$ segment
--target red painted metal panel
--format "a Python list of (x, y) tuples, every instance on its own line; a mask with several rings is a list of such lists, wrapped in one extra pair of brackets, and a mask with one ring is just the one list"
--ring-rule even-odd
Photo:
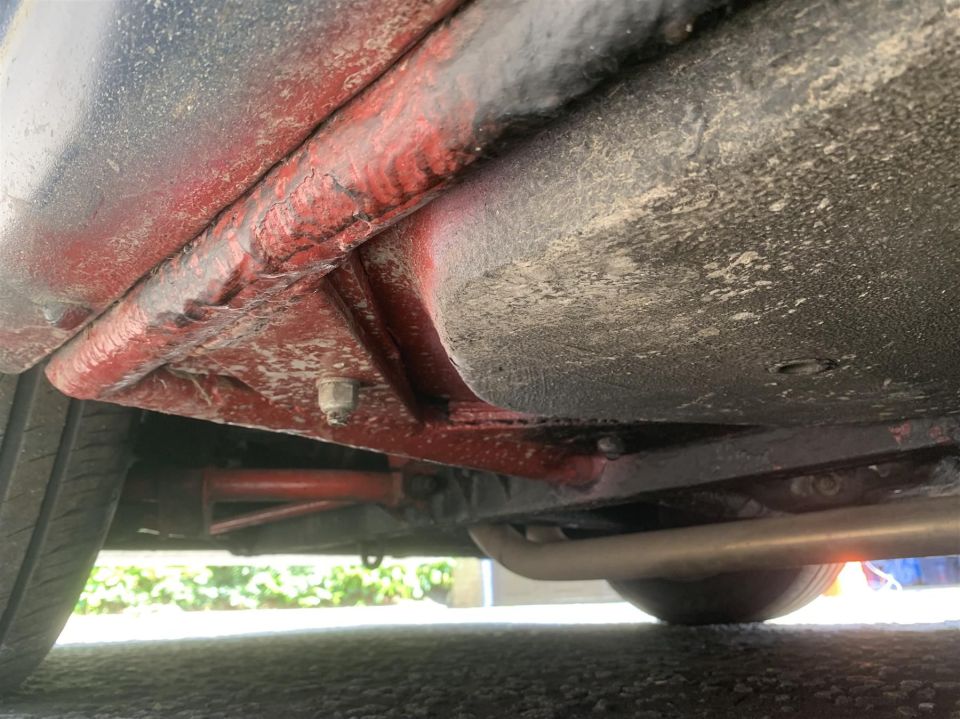
[(318, 124), (396, 61), (420, 36), (454, 9), (460, 0), (377, 0), (244, 3), (194, 2), (134, 3), (108, 0), (96, 3), (24, 3), (0, 40), (0, 74), (4, 93), (2, 165), (3, 192), (0, 196), (0, 371), (22, 371), (74, 334), (85, 321), (106, 308), (148, 271), (195, 236), (270, 167), (300, 144)]
[(556, 111), (563, 103), (593, 86), (615, 59), (662, 30), (670, 12), (685, 12), (685, 2), (671, 6), (615, 0), (597, 5), (571, 0), (530, 0), (521, 3), (493, 0), (471, 5), (428, 36), (413, 52), (321, 127), (306, 144), (275, 169), (180, 254), (162, 264), (84, 334), (57, 354), (47, 373), (64, 392), (77, 397), (107, 397), (164, 364), (187, 356), (194, 347), (224, 331), (242, 315), (256, 312), (302, 278), (329, 273), (348, 253), (378, 232), (431, 199), (453, 177), (486, 152), (512, 128)]
[[(429, 35), (414, 51), (330, 120), (179, 254), (163, 263), (111, 309), (53, 357), (46, 371), (52, 382), (70, 396), (100, 399), (210, 420), (284, 431), (403, 456), (564, 482), (590, 482), (604, 462), (570, 443), (544, 442), (540, 420), (482, 407), (457, 379), (433, 332), (425, 323), (414, 338), (388, 325), (404, 326), (402, 312), (378, 310), (375, 294), (389, 299), (389, 288), (372, 289), (363, 264), (349, 254), (371, 237), (432, 199), (455, 177), (514, 130), (555, 112), (563, 103), (593, 86), (621, 55), (659, 33), (672, 16), (702, 2), (661, 3), (614, 0), (596, 4), (570, 0), (489, 0), (472, 4)], [(347, 426), (331, 426), (317, 406), (316, 382), (335, 376), (360, 383), (360, 401)], [(428, 358), (431, 363), (412, 388), (406, 366)], [(395, 336), (407, 337), (407, 346), (396, 347)], [(401, 303), (417, 313), (415, 301)]]
[[(320, 426), (326, 424), (318, 410), (318, 381), (327, 378), (351, 379), (361, 384), (362, 398), (352, 422), (371, 422), (383, 416), (398, 424), (418, 421), (418, 408), (401, 370), (373, 340), (327, 280), (304, 280), (286, 293), (281, 307), (274, 308), (266, 318), (255, 316), (245, 318), (226, 333), (198, 347), (191, 360), (191, 368), (205, 366), (214, 373), (233, 378), (252, 388), (273, 404), (287, 408), (307, 428), (311, 421)], [(375, 313), (367, 310), (368, 325), (374, 323)]]
[(252, 388), (218, 374), (183, 375), (162, 368), (130, 388), (112, 396), (110, 401), (152, 410), (259, 429), (274, 430), (402, 456), (572, 484), (586, 483), (594, 479), (606, 460), (590, 455), (583, 455), (567, 445), (546, 443), (537, 438), (539, 423), (534, 421), (458, 424), (449, 422), (441, 407), (430, 413), (420, 423), (399, 421), (389, 415), (363, 418), (361, 408), (346, 427), (329, 427), (317, 409), (300, 413), (270, 402)]

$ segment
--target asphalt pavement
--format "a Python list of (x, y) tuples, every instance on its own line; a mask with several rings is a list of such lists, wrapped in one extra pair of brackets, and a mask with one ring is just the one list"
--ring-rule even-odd
[(877, 717), (912, 717), (960, 719), (960, 622), (934, 625), (837, 627), (761, 626), (714, 628), (669, 627), (655, 624), (572, 626), (487, 625), (353, 628), (214, 639), (59, 646), (19, 693), (0, 700), (0, 717), (56, 717), (67, 719), (314, 717), (321, 719), (468, 719), (520, 717), (526, 719), (722, 717), (814, 717), (818, 719)]

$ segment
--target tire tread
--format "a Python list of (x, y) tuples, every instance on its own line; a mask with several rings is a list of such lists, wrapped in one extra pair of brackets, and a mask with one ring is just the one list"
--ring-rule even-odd
[(0, 544), (0, 692), (14, 688), (46, 655), (70, 614), (108, 529), (128, 462), (127, 438), (132, 412), (120, 407), (70, 400), (50, 386), (39, 367), (18, 376), (0, 376)]

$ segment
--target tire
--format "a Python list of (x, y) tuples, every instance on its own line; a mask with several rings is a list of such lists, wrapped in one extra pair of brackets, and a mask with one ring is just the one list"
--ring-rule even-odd
[(696, 625), (760, 622), (790, 613), (806, 605), (822, 594), (835, 580), (843, 565), (838, 564), (771, 570), (758, 570), (720, 574), (690, 581), (651, 579), (610, 582), (611, 586), (625, 599), (646, 613), (671, 624)]
[(0, 578), (0, 692), (14, 688), (39, 664), (55, 642), (79, 596), (110, 524), (128, 462), (127, 440), (132, 414), (127, 408), (71, 400), (56, 391), (46, 380), (40, 367), (19, 375), (0, 375)]

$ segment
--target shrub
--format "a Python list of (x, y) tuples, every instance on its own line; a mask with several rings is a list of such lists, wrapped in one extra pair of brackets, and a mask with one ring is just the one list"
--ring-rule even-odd
[(272, 608), (301, 608), (393, 604), (399, 601), (429, 598), (444, 600), (452, 585), (452, 562), (438, 561), (427, 564), (397, 563), (370, 569), (357, 565), (320, 568), (309, 566), (269, 567), (262, 566), (152, 567), (96, 566), (74, 611), (80, 614), (107, 614), (159, 605), (172, 605), (188, 611)]

